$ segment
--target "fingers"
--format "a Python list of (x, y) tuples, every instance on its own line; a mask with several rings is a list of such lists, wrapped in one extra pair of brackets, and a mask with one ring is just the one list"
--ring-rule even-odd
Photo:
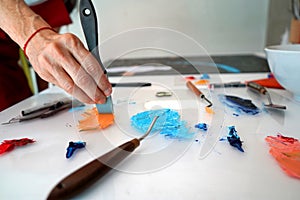
[(66, 37), (68, 41), (65, 45), (72, 54), (72, 56), (66, 57), (64, 63), (67, 63), (65, 69), (67, 73), (71, 76), (74, 81), (76, 85), (86, 92), (90, 98), (94, 99), (97, 103), (104, 103), (106, 98), (103, 98), (110, 95), (112, 91), (111, 85), (98, 62), (90, 52), (86, 50), (81, 42), (75, 37), (73, 35), (67, 34)]
[(52, 69), (51, 74), (48, 72), (51, 70), (46, 70), (42, 71), (39, 75), (46, 80), (60, 87), (70, 94), (77, 98), (79, 101), (90, 104), (95, 103), (84, 91), (75, 85), (73, 81), (69, 75), (64, 71), (64, 69), (59, 66), (55, 67), (49, 59), (43, 56), (44, 60), (44, 67), (47, 69)]
[(79, 100), (86, 103), (105, 103), (106, 97), (110, 95), (112, 91), (111, 85), (98, 62), (75, 35), (67, 34), (60, 35), (56, 33), (51, 33), (51, 35), (46, 35), (47, 39), (45, 40), (40, 40), (42, 37), (32, 41), (31, 46), (30, 60), (37, 73), (44, 79), (57, 85), (62, 88), (67, 92), (75, 97)]

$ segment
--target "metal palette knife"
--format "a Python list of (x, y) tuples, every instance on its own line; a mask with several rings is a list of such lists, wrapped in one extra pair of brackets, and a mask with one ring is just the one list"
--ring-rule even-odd
[(251, 89), (257, 92), (259, 92), (259, 93), (267, 96), (269, 104), (264, 104), (265, 107), (268, 108), (283, 110), (286, 110), (287, 109), (286, 106), (282, 105), (274, 104), (271, 99), (271, 97), (269, 93), (266, 89), (266, 88), (259, 84), (254, 82), (248, 82), (246, 85)]
[[(106, 75), (107, 77), (107, 72), (101, 60), (98, 45), (98, 24), (97, 19), (96, 12), (91, 0), (80, 0), (79, 11), (80, 9), (80, 16), (81, 24), (89, 50), (97, 60), (99, 63), (102, 69)], [(106, 98), (106, 103), (102, 104), (96, 104), (97, 109), (99, 114), (100, 113), (113, 113), (113, 106), (111, 96), (110, 96)]]

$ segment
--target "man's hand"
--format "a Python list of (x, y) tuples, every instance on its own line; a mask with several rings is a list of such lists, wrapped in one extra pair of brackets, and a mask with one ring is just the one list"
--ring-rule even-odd
[(97, 61), (76, 36), (71, 34), (58, 34), (52, 30), (46, 29), (36, 32), (43, 27), (50, 27), (50, 25), (28, 7), (23, 1), (17, 0), (0, 0), (0, 27), (22, 48), (26, 43), (26, 54), (34, 69), (43, 79), (59, 86), (79, 100), (86, 103), (104, 103), (107, 96), (111, 95), (112, 90), (111, 86), (106, 76), (103, 72), (101, 67)]
[(111, 95), (112, 90), (111, 86), (107, 78), (96, 59), (93, 56), (84, 46), (80, 40), (74, 34), (59, 34), (51, 30), (43, 30), (36, 34), (28, 44), (26, 52), (30, 62), (37, 73), (45, 80), (59, 86), (79, 100), (86, 103), (104, 103), (107, 96)]

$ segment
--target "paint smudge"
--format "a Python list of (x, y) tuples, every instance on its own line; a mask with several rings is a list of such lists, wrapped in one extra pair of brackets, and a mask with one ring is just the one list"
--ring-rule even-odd
[(210, 114), (214, 114), (215, 113), (211, 107), (207, 107), (206, 105), (205, 109), (206, 113)]
[(278, 136), (268, 136), (265, 138), (266, 142), (269, 144), (270, 149), (270, 153), (276, 160), (285, 173), (291, 177), (300, 178), (300, 144), (299, 140), (291, 137), (287, 137), (280, 134), (276, 135)]
[(205, 79), (203, 79), (196, 81), (195, 84), (198, 85), (208, 85), (209, 83), (209, 81)]
[(168, 138), (177, 139), (189, 139), (193, 137), (195, 133), (190, 132), (190, 128), (188, 127), (187, 126), (187, 122), (180, 119), (180, 116), (178, 112), (174, 110), (170, 109), (160, 109), (156, 110), (151, 110), (142, 112), (135, 115), (131, 117), (131, 125), (139, 131), (139, 132), (144, 133), (148, 130), (148, 128), (152, 121), (155, 116), (159, 116), (159, 117), (156, 122), (152, 129), (152, 132), (158, 132)]
[(104, 129), (108, 127), (114, 123), (114, 116), (112, 113), (108, 113), (102, 114), (104, 113), (98, 113), (97, 109), (95, 107), (92, 109), (88, 110), (82, 114), (83, 119), (79, 121), (78, 127), (80, 131), (94, 130), (100, 128), (100, 129)]
[(85, 109), (85, 108), (84, 104), (83, 106), (79, 106), (75, 107), (69, 109), (68, 112), (74, 112), (81, 111)]
[(240, 139), (240, 137), (239, 137), (235, 128), (235, 126), (230, 126), (228, 127), (229, 131), (229, 132), (227, 136), (227, 139), (231, 146), (235, 147), (236, 148), (242, 152), (244, 152), (243, 148), (242, 147), (242, 141)]
[(195, 77), (193, 76), (189, 76), (185, 77), (186, 82), (187, 81), (190, 81), (195, 80)]
[(86, 142), (80, 142), (82, 141), (75, 142), (71, 142), (73, 141), (69, 142), (69, 147), (68, 145), (67, 150), (66, 157), (67, 159), (71, 157), (77, 149), (81, 149), (85, 147), (86, 146)]
[(260, 113), (260, 109), (255, 105), (254, 105), (250, 99), (244, 99), (236, 96), (226, 95), (219, 95), (219, 100), (224, 104), (229, 107), (233, 109), (238, 113), (244, 112), (244, 113), (252, 115), (256, 115), (256, 114)]
[(23, 138), (21, 139), (5, 140), (0, 144), (0, 155), (6, 152), (12, 151), (16, 147), (24, 146), (30, 143), (34, 143), (35, 141), (33, 139)]
[(200, 78), (200, 79), (205, 80), (211, 79), (209, 78), (211, 77), (207, 74), (205, 73), (201, 75)]
[(199, 123), (195, 125), (195, 128), (197, 128), (203, 131), (207, 131), (208, 129), (208, 125), (205, 123)]

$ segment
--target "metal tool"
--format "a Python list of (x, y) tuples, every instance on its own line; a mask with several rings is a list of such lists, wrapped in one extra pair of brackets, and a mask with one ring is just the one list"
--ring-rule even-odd
[(207, 102), (210, 104), (205, 107), (211, 107), (213, 105), (211, 101), (207, 99), (203, 93), (190, 81), (187, 81), (186, 84), (187, 86), (191, 91), (202, 99), (203, 99)]
[(153, 84), (146, 82), (122, 82), (120, 83), (111, 83), (112, 87), (145, 87), (150, 86)]
[(156, 97), (169, 97), (173, 95), (173, 93), (169, 91), (158, 91), (160, 92), (156, 92)]
[[(15, 117), (11, 119), (7, 122), (0, 124), (3, 125), (9, 124), (26, 121), (38, 118), (46, 118), (56, 114), (57, 113), (68, 108), (72, 108), (72, 100), (68, 99), (63, 99), (65, 100), (61, 100), (50, 103), (40, 106), (24, 110), (21, 111), (21, 115)], [(81, 102), (77, 102), (78, 106), (82, 106), (83, 105)]]
[(246, 87), (246, 84), (245, 84), (241, 82), (230, 82), (226, 83), (215, 83), (209, 84), (209, 89), (222, 88), (235, 88)]
[[(89, 50), (97, 60), (101, 67), (104, 73), (107, 75), (107, 72), (101, 60), (98, 45), (98, 24), (97, 19), (96, 12), (91, 0), (80, 0), (79, 11), (80, 9), (80, 16), (81, 24)], [(113, 113), (113, 106), (111, 96), (110, 96), (106, 98), (106, 103), (102, 104), (96, 104), (97, 109), (99, 113)]]
[(253, 82), (248, 82), (246, 83), (247, 87), (248, 87), (254, 90), (255, 91), (259, 92), (261, 94), (266, 95), (268, 100), (269, 104), (265, 104), (263, 105), (267, 108), (280, 109), (285, 110), (286, 108), (286, 106), (274, 104), (272, 102), (271, 97), (269, 93), (266, 89), (266, 88), (257, 83)]
[(94, 183), (100, 179), (116, 166), (128, 156), (139, 146), (140, 142), (148, 136), (152, 129), (155, 123), (158, 118), (158, 115), (152, 121), (147, 131), (143, 136), (138, 139), (136, 138), (121, 145), (100, 157), (92, 161), (71, 174), (58, 183), (52, 190), (49, 195), (47, 199), (49, 200), (64, 199), (68, 199), (75, 196), (75, 195), (80, 193)]

